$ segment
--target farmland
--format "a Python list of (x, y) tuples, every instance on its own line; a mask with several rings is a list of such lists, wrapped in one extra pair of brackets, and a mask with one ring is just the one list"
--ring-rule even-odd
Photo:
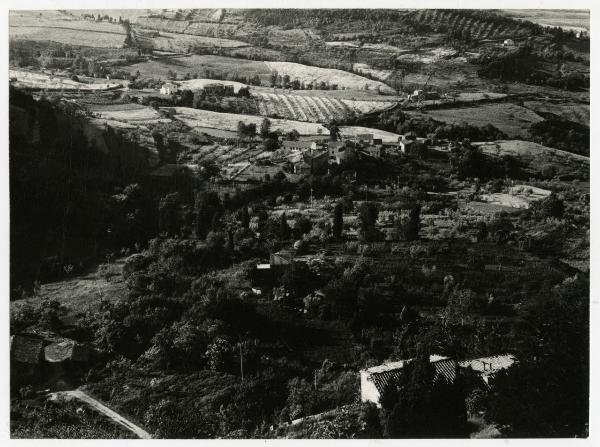
[(297, 95), (293, 94), (258, 93), (252, 92), (260, 114), (266, 116), (278, 116), (287, 119), (314, 122), (327, 123), (333, 120), (345, 119), (351, 112), (358, 115), (380, 111), (395, 106), (394, 102), (375, 101), (360, 101), (322, 96)]
[(174, 52), (189, 53), (192, 49), (213, 48), (221, 48), (225, 49), (250, 47), (250, 45), (244, 42), (228, 39), (175, 33), (161, 32), (159, 36), (148, 38), (152, 45), (157, 50)]
[(98, 105), (88, 106), (88, 109), (100, 118), (110, 120), (129, 122), (134, 123), (139, 122), (145, 124), (163, 122), (168, 122), (169, 120), (161, 117), (159, 113), (151, 107), (147, 107), (135, 104), (116, 104), (112, 105)]
[(310, 83), (317, 83), (324, 82), (328, 84), (337, 84), (338, 88), (354, 90), (369, 90), (375, 92), (394, 94), (394, 90), (382, 82), (370, 80), (361, 76), (339, 70), (314, 67), (288, 62), (264, 62), (272, 72), (276, 72), (282, 76), (287, 75), (292, 79), (297, 79), (301, 82)]
[(92, 47), (119, 48), (123, 47), (125, 39), (125, 33), (122, 27), (117, 24), (84, 20), (73, 20), (71, 16), (65, 15), (57, 16), (46, 11), (36, 12), (29, 11), (19, 12), (11, 11), (10, 18), (9, 37), (16, 39), (50, 41), (72, 45)]
[(169, 71), (175, 72), (180, 78), (188, 74), (192, 74), (194, 78), (206, 78), (205, 73), (212, 72), (214, 78), (227, 79), (238, 76), (242, 77), (252, 77), (257, 75), (266, 82), (271, 73), (265, 62), (230, 58), (226, 57), (209, 55), (193, 55), (177, 57), (154, 59), (122, 67), (132, 73), (139, 71), (141, 76), (145, 77), (161, 79), (167, 79)]
[(506, 16), (517, 19), (530, 21), (544, 26), (553, 27), (560, 26), (564, 29), (577, 31), (584, 30), (589, 32), (590, 28), (590, 15), (589, 10), (563, 10), (531, 9), (523, 10), (517, 9), (502, 10)]
[(525, 101), (524, 106), (538, 113), (547, 113), (557, 115), (567, 120), (579, 123), (588, 127), (590, 123), (590, 109), (589, 104), (579, 103), (564, 103), (566, 102), (548, 104), (548, 102), (542, 101)]
[[(205, 127), (231, 131), (235, 132), (240, 121), (248, 123), (255, 123), (258, 127), (264, 118), (256, 116), (222, 113), (213, 112), (182, 107), (176, 107), (171, 109), (175, 112), (174, 118), (182, 122), (191, 128)], [(328, 135), (329, 131), (320, 124), (278, 119), (271, 119), (271, 127), (273, 131), (280, 130), (285, 133), (295, 129), (302, 135)]]
[(524, 137), (527, 136), (529, 127), (533, 124), (543, 121), (544, 119), (529, 109), (508, 103), (501, 103), (499, 104), (485, 104), (474, 107), (467, 107), (430, 110), (426, 115), (414, 112), (408, 112), (413, 116), (424, 118), (430, 117), (437, 120), (449, 123), (459, 124), (463, 122), (467, 122), (474, 125), (483, 126), (489, 123), (510, 136)]
[(9, 70), (9, 78), (15, 79), (14, 84), (22, 87), (38, 89), (66, 90), (85, 91), (97, 91), (113, 89), (120, 87), (120, 84), (113, 82), (100, 83), (98, 82), (86, 83), (73, 80), (68, 78), (37, 72), (33, 72), (21, 70)]

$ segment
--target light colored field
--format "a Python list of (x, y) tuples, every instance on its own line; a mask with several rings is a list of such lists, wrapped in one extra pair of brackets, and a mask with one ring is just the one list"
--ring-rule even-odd
[(106, 110), (93, 112), (101, 118), (111, 120), (121, 121), (130, 123), (141, 122), (145, 124), (163, 122), (169, 122), (169, 119), (161, 118), (160, 114), (157, 111), (150, 107), (144, 107), (140, 109), (133, 109), (125, 108), (122, 110)]
[(474, 107), (450, 108), (446, 109), (430, 110), (425, 114), (409, 112), (412, 115), (416, 115), (426, 119), (430, 117), (436, 120), (448, 123), (459, 124), (463, 122), (477, 126), (483, 126), (490, 124), (512, 137), (524, 137), (528, 135), (528, 129), (534, 124), (544, 120), (544, 119), (529, 109), (508, 103), (499, 103), (497, 104), (484, 104)]
[(347, 138), (359, 135), (360, 134), (373, 134), (374, 138), (379, 138), (383, 140), (383, 142), (397, 142), (400, 135), (394, 133), (371, 128), (356, 126), (340, 126), (340, 132), (343, 137)]
[(54, 11), (52, 15), (50, 11), (11, 11), (9, 17), (9, 34), (10, 38), (43, 41), (52, 41), (60, 43), (81, 46), (109, 48), (120, 48), (124, 45), (125, 33), (122, 26), (114, 23), (89, 21), (90, 20), (78, 20), (71, 16)]
[(180, 87), (181, 89), (198, 90), (204, 89), (208, 85), (216, 84), (231, 85), (234, 89), (234, 93), (238, 93), (241, 88), (246, 88), (247, 85), (239, 82), (231, 81), (223, 81), (211, 79), (192, 79), (188, 80), (176, 82)]
[[(177, 113), (173, 117), (192, 128), (197, 128), (201, 127), (218, 129), (236, 132), (238, 123), (242, 121), (247, 124), (254, 123), (259, 127), (264, 117), (237, 114), (221, 113), (203, 110), (181, 107), (169, 108)], [(271, 119), (271, 131), (280, 130), (285, 133), (295, 129), (302, 135), (328, 135), (329, 131), (320, 124), (278, 119)]]
[(528, 101), (524, 103), (524, 106), (537, 112), (545, 112), (557, 115), (565, 119), (585, 125), (589, 127), (590, 123), (590, 108), (589, 104), (573, 103), (561, 103), (557, 104), (540, 101)]
[(158, 50), (177, 52), (187, 52), (196, 48), (238, 48), (249, 47), (250, 45), (244, 42), (234, 40), (176, 33), (160, 32), (160, 36), (151, 39), (154, 48)]
[(509, 9), (502, 12), (509, 17), (523, 20), (527, 20), (541, 25), (554, 27), (559, 26), (564, 29), (585, 30), (589, 32), (590, 28), (590, 10), (572, 10), (558, 9), (554, 10), (546, 9)]
[(9, 78), (16, 78), (15, 86), (20, 87), (48, 89), (80, 90), (85, 91), (100, 91), (119, 87), (121, 84), (113, 83), (85, 83), (74, 81), (68, 78), (53, 76), (43, 73), (23, 71), (24, 70), (9, 70)]
[(289, 75), (292, 80), (297, 79), (305, 83), (325, 82), (331, 84), (337, 84), (338, 88), (342, 88), (354, 90), (368, 90), (377, 92), (393, 94), (395, 91), (388, 86), (381, 82), (368, 79), (358, 75), (340, 70), (315, 67), (289, 62), (265, 62), (271, 71), (275, 71), (282, 76)]
[(394, 106), (398, 103), (394, 102), (370, 101), (356, 100), (352, 100), (342, 99), (341, 101), (352, 110), (359, 114), (366, 114), (385, 110)]

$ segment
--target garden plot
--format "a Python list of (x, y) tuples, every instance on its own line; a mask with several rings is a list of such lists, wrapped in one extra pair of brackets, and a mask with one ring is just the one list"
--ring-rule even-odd
[(393, 89), (381, 82), (372, 80), (355, 74), (335, 69), (329, 69), (310, 66), (289, 62), (264, 62), (270, 70), (283, 76), (288, 75), (292, 80), (297, 78), (300, 82), (311, 83), (317, 83), (324, 82), (330, 84), (337, 84), (338, 88), (356, 90), (366, 90), (390, 94), (394, 93)]
[(107, 90), (121, 87), (121, 84), (113, 83), (87, 83), (75, 81), (68, 78), (50, 75), (43, 73), (18, 70), (9, 70), (9, 78), (14, 79), (13, 84), (17, 87), (46, 89), (57, 90), (69, 90), (96, 91)]
[[(254, 123), (259, 127), (264, 118), (258, 116), (224, 113), (181, 107), (175, 107), (173, 108), (166, 108), (175, 112), (174, 118), (194, 129), (199, 128), (212, 128), (235, 132), (240, 121), (247, 123), (245, 124)], [(284, 134), (294, 129), (298, 131), (300, 135), (328, 135), (329, 131), (320, 124), (280, 119), (271, 119), (271, 127), (272, 131), (281, 130)]]

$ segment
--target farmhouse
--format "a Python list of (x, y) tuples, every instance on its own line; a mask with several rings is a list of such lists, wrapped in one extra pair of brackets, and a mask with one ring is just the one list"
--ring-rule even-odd
[(166, 83), (164, 84), (163, 84), (160, 90), (160, 93), (164, 95), (170, 95), (174, 94), (178, 92), (178, 87), (176, 84), (172, 83)]
[(514, 46), (515, 44), (515, 42), (511, 39), (505, 39), (503, 42), (503, 46)]
[(490, 385), (495, 375), (500, 371), (505, 370), (513, 366), (517, 359), (512, 355), (506, 354), (504, 355), (499, 355), (488, 357), (478, 358), (459, 362), (459, 366), (472, 372), (479, 376), (486, 385)]
[[(381, 395), (388, 384), (400, 379), (404, 366), (415, 359), (409, 359), (386, 363), (360, 371), (361, 385), (361, 402), (374, 402), (379, 408)], [(457, 373), (457, 363), (450, 358), (437, 355), (431, 355), (429, 360), (435, 370), (435, 375), (434, 380), (444, 379), (452, 383), (456, 379)]]
[(303, 152), (303, 160), (298, 163), (294, 164), (294, 173), (299, 174), (305, 175), (312, 174), (320, 170), (325, 167), (328, 163), (328, 151), (323, 151), (315, 152), (309, 151), (311, 152)]

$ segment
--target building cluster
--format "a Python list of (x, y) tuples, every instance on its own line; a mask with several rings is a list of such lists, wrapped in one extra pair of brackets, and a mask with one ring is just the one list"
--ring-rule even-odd
[(10, 340), (11, 383), (16, 386), (39, 381), (55, 382), (65, 378), (88, 365), (93, 352), (89, 346), (49, 332), (41, 331), (33, 331), (11, 335)]
[(280, 154), (287, 158), (292, 163), (294, 173), (303, 174), (308, 174), (316, 172), (325, 166), (335, 164), (339, 165), (355, 156), (366, 156), (374, 158), (380, 158), (387, 154), (416, 154), (427, 147), (422, 139), (406, 139), (403, 135), (396, 141), (386, 141), (380, 138), (375, 138), (373, 134), (359, 134), (352, 137), (347, 137), (334, 141), (316, 139), (305, 141), (282, 141)]
[[(457, 361), (445, 356), (431, 355), (429, 361), (435, 372), (434, 381), (443, 380), (453, 384), (459, 375), (478, 381), (484, 386), (492, 386), (495, 374), (512, 367), (517, 359), (512, 355), (506, 354), (462, 361)], [(361, 395), (362, 402), (371, 402), (379, 406), (381, 397), (387, 387), (400, 379), (405, 366), (415, 359), (408, 359), (383, 364), (360, 371)]]

